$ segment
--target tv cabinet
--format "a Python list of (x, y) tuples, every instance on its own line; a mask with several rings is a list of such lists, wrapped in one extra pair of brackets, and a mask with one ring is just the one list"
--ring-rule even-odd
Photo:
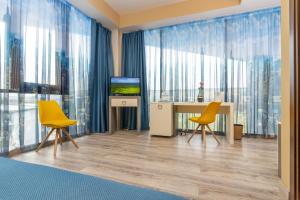
[(120, 130), (120, 108), (131, 107), (135, 107), (137, 112), (137, 131), (140, 131), (141, 129), (141, 97), (139, 96), (110, 96), (109, 99), (109, 133), (112, 133), (117, 130)]

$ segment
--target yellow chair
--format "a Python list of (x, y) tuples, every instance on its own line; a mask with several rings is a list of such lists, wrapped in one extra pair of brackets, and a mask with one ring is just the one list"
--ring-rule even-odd
[(206, 136), (205, 127), (207, 127), (210, 131), (218, 143), (219, 145), (220, 143), (220, 141), (208, 125), (214, 122), (215, 122), (216, 115), (221, 104), (221, 102), (212, 102), (206, 107), (204, 111), (201, 115), (200, 117), (193, 117), (189, 119), (189, 120), (198, 124), (197, 128), (194, 130), (191, 136), (188, 140), (188, 143), (196, 133), (200, 126), (201, 126), (202, 132), (202, 141), (206, 146)]
[(69, 140), (74, 144), (76, 148), (79, 148), (75, 141), (74, 141), (69, 133), (66, 129), (66, 127), (76, 125), (77, 121), (75, 120), (71, 120), (65, 116), (65, 115), (59, 105), (56, 101), (38, 101), (39, 118), (42, 125), (43, 126), (51, 128), (50, 132), (48, 134), (43, 140), (39, 146), (36, 150), (37, 153), (42, 147), (48, 139), (54, 130), (56, 130), (55, 140), (54, 145), (54, 156), (56, 156), (57, 147), (58, 139), (61, 145), (62, 145), (62, 139), (61, 130)]

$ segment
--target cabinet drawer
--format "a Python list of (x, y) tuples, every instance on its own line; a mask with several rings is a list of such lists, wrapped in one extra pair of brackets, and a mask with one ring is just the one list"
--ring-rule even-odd
[(114, 107), (137, 107), (138, 105), (138, 100), (136, 99), (112, 99), (111, 102), (111, 106)]

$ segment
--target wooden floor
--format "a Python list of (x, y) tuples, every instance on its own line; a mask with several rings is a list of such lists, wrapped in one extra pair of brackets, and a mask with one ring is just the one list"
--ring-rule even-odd
[(280, 181), (277, 175), (277, 153), (276, 140), (266, 139), (244, 138), (242, 142), (237, 141), (235, 145), (231, 146), (226, 143), (225, 138), (222, 138), (222, 145), (218, 146), (211, 136), (208, 136), (206, 149), (201, 145), (200, 136), (197, 136), (192, 139), (191, 144), (186, 143), (187, 136), (179, 136), (174, 138), (150, 137), (146, 134), (130, 132), (121, 132), (111, 135), (92, 135), (76, 139), (81, 149), (76, 150), (73, 145), (69, 142), (64, 143), (63, 146), (58, 148), (57, 158), (53, 158), (53, 147), (48, 147), (41, 149), (40, 153), (30, 152), (13, 157), (13, 159), (34, 163), (56, 167), (105, 178), (115, 180), (119, 182), (151, 188), (172, 193), (186, 197), (190, 199), (217, 200), (253, 199), (266, 200), (270, 200), (285, 199), (284, 195), (280, 189)]

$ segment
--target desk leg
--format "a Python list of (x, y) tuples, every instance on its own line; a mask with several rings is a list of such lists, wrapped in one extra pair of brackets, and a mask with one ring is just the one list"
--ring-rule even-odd
[(232, 145), (233, 143), (234, 145), (234, 120), (233, 107), (230, 107), (229, 113), (227, 113), (226, 118), (226, 138), (228, 143)]
[(140, 132), (141, 130), (141, 107), (139, 102), (139, 106), (137, 108), (137, 131)]
[(112, 131), (112, 109), (110, 105), (109, 107), (109, 132), (111, 135)]
[(121, 108), (119, 107), (117, 107), (115, 108), (116, 112), (115, 110), (116, 114), (115, 112), (116, 118), (116, 122), (115, 127), (116, 125), (116, 129), (118, 132), (121, 128)]
[(178, 121), (178, 115), (174, 110), (173, 113), (173, 124), (174, 122), (173, 127), (173, 136), (177, 136)]
[(109, 134), (111, 134), (115, 131), (116, 127), (117, 120), (116, 116), (117, 118), (116, 113), (116, 108), (114, 107), (110, 107), (109, 110)]

